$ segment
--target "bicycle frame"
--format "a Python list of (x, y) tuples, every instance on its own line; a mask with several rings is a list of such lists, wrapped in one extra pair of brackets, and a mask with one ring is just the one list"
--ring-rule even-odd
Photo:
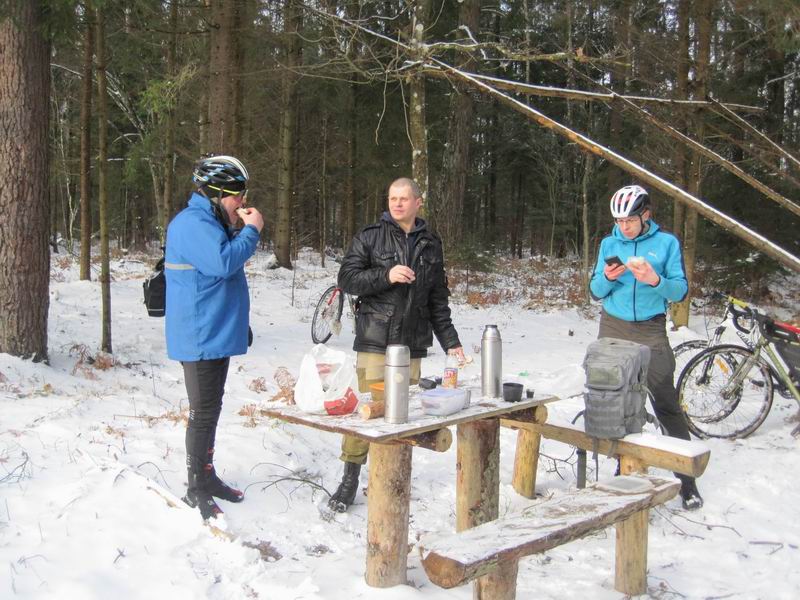
[[(758, 340), (751, 350), (753, 354), (744, 361), (737, 365), (729, 382), (721, 392), (723, 397), (727, 400), (733, 397), (740, 390), (746, 376), (757, 362), (763, 362), (774, 377), (786, 386), (796, 401), (800, 404), (800, 393), (774, 350), (770, 341), (765, 336), (760, 335)], [(711, 366), (711, 358), (710, 356), (703, 370), (703, 378), (707, 377), (708, 371)], [(766, 352), (769, 362), (763, 360), (761, 355), (762, 350)]]

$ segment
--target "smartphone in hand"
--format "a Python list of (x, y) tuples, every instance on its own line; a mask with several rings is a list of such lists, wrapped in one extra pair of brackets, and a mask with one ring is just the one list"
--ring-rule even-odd
[(611, 257), (606, 257), (604, 260), (607, 265), (617, 267), (615, 266), (620, 266), (623, 264), (621, 260), (618, 256), (609, 256)]

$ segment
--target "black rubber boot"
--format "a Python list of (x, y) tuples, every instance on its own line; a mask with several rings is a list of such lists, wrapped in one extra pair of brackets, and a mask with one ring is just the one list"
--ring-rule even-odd
[(198, 471), (190, 467), (188, 470), (188, 487), (187, 492), (182, 500), (191, 507), (199, 509), (203, 520), (207, 520), (211, 518), (215, 518), (223, 512), (213, 499), (212, 495), (207, 491), (208, 477), (204, 471)]
[(213, 459), (214, 449), (213, 447), (208, 450), (208, 461), (205, 466), (205, 470), (208, 478), (206, 489), (208, 493), (217, 498), (231, 502), (236, 503), (242, 502), (244, 498), (243, 492), (224, 483), (216, 474), (213, 464)]
[(695, 479), (693, 477), (683, 476), (679, 476), (681, 483), (680, 495), (682, 500), (682, 505), (685, 510), (697, 510), (703, 506), (703, 500), (697, 488)]
[(343, 478), (337, 489), (328, 501), (328, 507), (336, 512), (346, 512), (349, 506), (353, 503), (358, 488), (361, 465), (356, 463), (349, 462), (345, 462)]

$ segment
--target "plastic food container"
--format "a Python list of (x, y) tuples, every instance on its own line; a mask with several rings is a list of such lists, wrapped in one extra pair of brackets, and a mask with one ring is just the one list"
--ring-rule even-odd
[(419, 395), (421, 400), (423, 413), (428, 415), (443, 416), (452, 414), (469, 407), (471, 394), (469, 389), (454, 389), (438, 387), (424, 392)]

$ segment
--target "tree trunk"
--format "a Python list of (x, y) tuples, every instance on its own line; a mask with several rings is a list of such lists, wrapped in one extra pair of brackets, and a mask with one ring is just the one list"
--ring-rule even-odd
[[(473, 102), (468, 85), (456, 84), (453, 88), (450, 103), (450, 119), (438, 189), (431, 212), (431, 218), (434, 228), (440, 233), (445, 248), (449, 248), (456, 244), (462, 237), (464, 210), (464, 200), (469, 162), (469, 154), (473, 115)], [(459, 26), (467, 28), (472, 36), (477, 36), (479, 30), (480, 0), (462, 0), (459, 9)], [(475, 62), (472, 57), (467, 56), (458, 61), (459, 68), (471, 70)]]
[[(678, 48), (676, 78), (676, 97), (681, 100), (689, 98), (690, 34), (689, 22), (690, 12), (690, 0), (679, 0), (678, 9)], [(686, 190), (688, 186), (687, 177), (688, 170), (687, 159), (687, 148), (682, 144), (677, 144), (675, 148), (674, 161), (675, 184)], [(683, 228), (685, 220), (685, 206), (679, 202), (675, 202), (673, 208), (673, 232), (682, 240), (684, 233)], [(678, 128), (682, 133), (687, 133), (686, 115), (682, 110), (678, 115)], [(673, 322), (677, 316), (673, 308), (672, 314)]]
[[(355, 174), (357, 159), (357, 149), (359, 116), (357, 112), (359, 108), (358, 97), (358, 85), (354, 80), (346, 88), (346, 94), (344, 106), (347, 140), (346, 168), (344, 182), (344, 195), (341, 215), (342, 239), (342, 246), (346, 249), (349, 245), (355, 233), (356, 225), (355, 217), (357, 192)], [(346, 0), (345, 9), (348, 19), (355, 20), (359, 15), (359, 2), (355, 0)], [(356, 39), (349, 39), (346, 51), (347, 61), (354, 61), (356, 56)]]
[(48, 127), (49, 121), (50, 75), (50, 46), (42, 31), (44, 27), (42, 2), (38, 0), (15, 1), (14, 18), (0, 19), (0, 166), (0, 181), (6, 182), (0, 189), (0, 352), (41, 361), (47, 361), (47, 322), (49, 303), (49, 256), (48, 239), (50, 227)]
[(284, 6), (284, 30), (287, 46), (285, 54), (286, 62), (282, 94), (282, 111), (280, 123), (280, 162), (278, 182), (277, 211), (275, 238), (275, 253), (279, 266), (292, 269), (291, 252), (291, 222), (294, 191), (294, 156), (296, 131), (295, 122), (297, 113), (296, 98), (297, 79), (296, 70), (302, 63), (302, 48), (299, 33), (302, 29), (302, 8), (299, 0), (287, 0)]
[(318, 211), (319, 247), (321, 259), (321, 266), (325, 268), (325, 253), (327, 241), (327, 230), (328, 224), (327, 220), (328, 208), (327, 194), (328, 190), (327, 180), (328, 176), (328, 167), (327, 163), (328, 159), (328, 113), (324, 110), (322, 120), (322, 157)]
[(587, 154), (584, 158), (584, 171), (582, 181), (582, 196), (581, 215), (582, 237), (582, 266), (584, 298), (586, 305), (590, 303), (589, 281), (591, 277), (592, 267), (590, 260), (590, 242), (589, 219), (589, 184), (593, 163), (593, 158), (591, 154)]
[(101, 273), (100, 277), (102, 313), (101, 321), (102, 329), (101, 350), (112, 354), (111, 317), (110, 273), (108, 210), (108, 133), (107, 129), (108, 117), (104, 16), (102, 7), (98, 7), (95, 12), (96, 20), (96, 62), (97, 84), (98, 146), (98, 198), (99, 209)]
[(783, 39), (786, 35), (784, 19), (771, 11), (766, 14), (767, 34), (767, 44), (765, 76), (766, 82), (765, 89), (767, 102), (766, 125), (766, 133), (779, 145), (783, 145), (783, 134), (785, 110), (785, 83), (786, 57), (782, 46), (786, 44)]
[(91, 210), (92, 196), (91, 163), (91, 128), (93, 83), (94, 25), (91, 19), (93, 11), (86, 5), (85, 14), (85, 25), (83, 51), (83, 72), (81, 84), (80, 115), (80, 225), (81, 233), (80, 256), (80, 280), (91, 280), (90, 260), (91, 256), (92, 214)]
[[(202, 155), (209, 153), (210, 140), (209, 129), (210, 131), (209, 113), (210, 65), (213, 42), (210, 33), (205, 51), (207, 60), (201, 60), (199, 68), (199, 80), (203, 83), (200, 87), (198, 100), (199, 112), (197, 123), (198, 127), (198, 146), (199, 154)], [(211, 15), (211, 4), (212, 0), (203, 0), (203, 15), (199, 21), (198, 27), (207, 27), (208, 21), (206, 15)]]
[[(697, 27), (697, 45), (694, 89), (696, 99), (706, 98), (709, 89), (711, 36), (712, 32), (712, 14), (717, 0), (700, 0), (695, 3)], [(694, 208), (687, 208), (683, 230), (683, 257), (689, 289), (685, 299), (674, 306), (671, 312), (674, 325), (679, 327), (688, 325), (695, 270), (696, 266), (698, 214)], [(692, 152), (688, 181), (688, 192), (696, 197), (700, 197), (702, 177), (702, 157), (698, 152)], [(704, 126), (702, 116), (696, 112), (694, 116), (694, 125), (695, 139), (702, 144), (704, 139)]]
[[(178, 99), (174, 99), (175, 104), (168, 108), (165, 121), (165, 149), (164, 182), (161, 209), (162, 218), (160, 224), (162, 233), (161, 238), (165, 242), (167, 225), (175, 211), (173, 199), (174, 173), (176, 157), (175, 148), (175, 113)], [(174, 78), (177, 73), (177, 47), (178, 5), (175, 1), (170, 4), (169, 19), (169, 25), (170, 37), (167, 48), (167, 73), (169, 78)]]
[[(616, 5), (613, 21), (614, 38), (617, 45), (630, 54), (623, 65), (614, 65), (611, 70), (611, 88), (618, 94), (627, 94), (631, 73), (630, 65), (632, 50), (632, 42), (630, 22), (631, 14), (631, 0), (620, 0)], [(615, 101), (611, 106), (611, 113), (609, 117), (610, 142), (609, 146), (621, 151), (625, 146), (624, 142), (625, 132), (621, 108)], [(611, 166), (607, 171), (608, 183), (608, 193), (612, 194), (623, 185), (624, 172)], [(605, 225), (611, 217), (606, 210), (602, 214), (602, 229), (606, 229)]]
[(236, 118), (234, 89), (239, 75), (236, 69), (236, 39), (234, 29), (239, 8), (237, 0), (211, 0), (210, 21), (211, 25), (209, 42), (210, 46), (208, 91), (209, 123), (208, 138), (209, 148), (212, 153), (229, 154), (234, 153), (234, 125)]
[[(424, 203), (427, 199), (429, 179), (426, 110), (425, 76), (419, 73), (410, 76), (410, 88), (409, 125), (412, 154), (411, 160), (412, 168), (412, 177), (417, 183), (420, 189)], [(421, 60), (422, 56), (420, 50), (424, 42), (424, 30), (429, 18), (431, 0), (416, 0), (412, 20), (412, 59)]]

